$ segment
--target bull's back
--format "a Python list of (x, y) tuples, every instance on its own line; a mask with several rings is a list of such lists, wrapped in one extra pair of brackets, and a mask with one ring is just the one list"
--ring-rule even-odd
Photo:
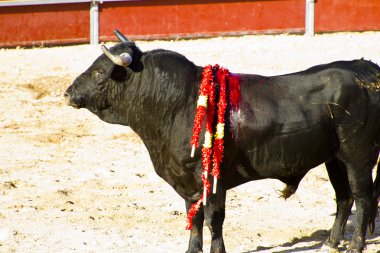
[(235, 118), (239, 122), (234, 124), (238, 126), (236, 136), (238, 136), (237, 143), (251, 163), (253, 169), (257, 171), (261, 176), (278, 178), (283, 177), (289, 177), (303, 173), (333, 157), (339, 146), (339, 142), (336, 137), (335, 124), (336, 117), (347, 117), (345, 111), (351, 100), (355, 100), (360, 89), (354, 82), (354, 73), (350, 70), (332, 67), (327, 67), (310, 71), (301, 72), (277, 77), (247, 76), (242, 76), (242, 94), (240, 110)]

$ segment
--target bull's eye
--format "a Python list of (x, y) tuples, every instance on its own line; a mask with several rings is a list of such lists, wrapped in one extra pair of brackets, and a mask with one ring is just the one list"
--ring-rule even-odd
[(104, 79), (104, 74), (103, 70), (95, 70), (95, 72), (94, 70), (92, 74), (93, 78), (95, 78), (96, 80), (100, 80), (99, 81)]

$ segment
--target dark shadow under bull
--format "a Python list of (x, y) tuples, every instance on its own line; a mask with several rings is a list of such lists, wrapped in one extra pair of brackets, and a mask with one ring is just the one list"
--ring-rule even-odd
[[(377, 212), (380, 184), (379, 170), (374, 184), (372, 177), (372, 171), (378, 158), (380, 135), (380, 67), (373, 63), (365, 60), (341, 61), (316, 66), (301, 72), (286, 75), (269, 77), (246, 74), (236, 74), (240, 80), (240, 102), (238, 110), (227, 110), (225, 148), (217, 194), (209, 196), (207, 205), (202, 207), (194, 218), (187, 252), (202, 252), (203, 244), (202, 234), (204, 221), (212, 233), (211, 252), (225, 252), (222, 234), (222, 227), (225, 215), (226, 190), (249, 181), (270, 178), (278, 179), (287, 184), (283, 197), (288, 197), (295, 192), (301, 180), (309, 170), (320, 164), (325, 163), (331, 182), (336, 193), (337, 211), (335, 221), (325, 245), (336, 249), (343, 236), (345, 226), (355, 200), (357, 210), (356, 217), (357, 225), (348, 252), (363, 252), (367, 227), (373, 232)], [(140, 51), (134, 42), (130, 42), (122, 34), (116, 33), (122, 42), (109, 49), (103, 47), (104, 52), (84, 73), (80, 75), (66, 91), (65, 96), (71, 106), (78, 108), (86, 108), (108, 123), (130, 126), (141, 138), (146, 146), (157, 174), (172, 186), (178, 194), (185, 199), (187, 210), (202, 194), (201, 167), (201, 151), (197, 150), (194, 158), (189, 157), (190, 147), (189, 143), (196, 108), (197, 94), (203, 68), (195, 65), (180, 54), (165, 50)]]

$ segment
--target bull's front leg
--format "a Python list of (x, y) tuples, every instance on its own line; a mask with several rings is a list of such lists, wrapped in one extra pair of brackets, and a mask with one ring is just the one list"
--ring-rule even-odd
[(216, 194), (211, 194), (208, 199), (207, 205), (204, 206), (204, 210), (205, 222), (209, 229), (211, 233), (211, 240), (212, 238), (211, 244), (210, 253), (226, 253), (225, 249), (222, 232), (223, 228), (223, 224), (225, 216), (225, 212), (226, 190), (220, 185), (218, 185), (218, 190)]
[[(192, 228), (190, 232), (190, 236), (188, 249), (185, 253), (202, 253), (203, 251), (203, 229), (204, 217), (203, 206), (201, 206), (201, 207), (197, 213), (193, 218), (193, 224)], [(191, 206), (194, 203), (186, 200), (186, 206), (187, 214), (189, 211)]]

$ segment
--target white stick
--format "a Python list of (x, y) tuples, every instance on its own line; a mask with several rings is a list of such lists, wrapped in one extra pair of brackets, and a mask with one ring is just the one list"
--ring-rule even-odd
[(203, 205), (206, 206), (207, 204), (207, 191), (206, 187), (204, 187), (203, 196)]
[(194, 157), (195, 149), (195, 145), (192, 145), (191, 153), (191, 157)]
[(217, 180), (218, 180), (216, 176), (214, 176), (213, 183), (213, 194), (216, 194), (217, 188)]

